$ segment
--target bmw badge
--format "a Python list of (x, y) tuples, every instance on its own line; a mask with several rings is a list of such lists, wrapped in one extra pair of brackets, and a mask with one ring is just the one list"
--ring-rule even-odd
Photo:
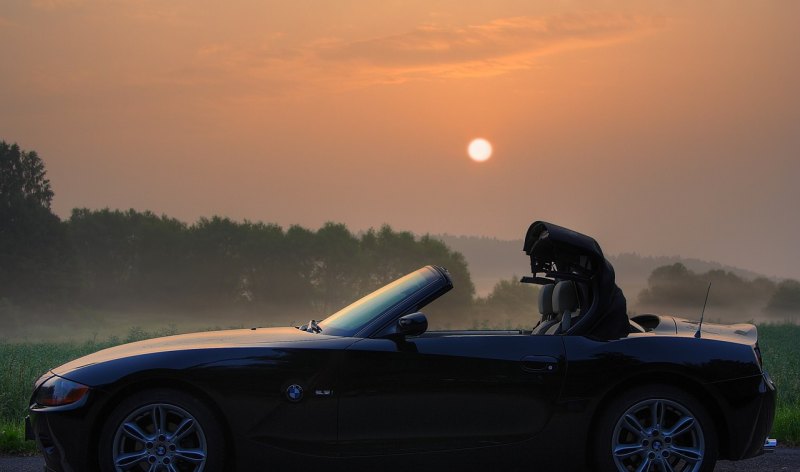
[(297, 384), (293, 384), (288, 387), (286, 391), (286, 395), (289, 401), (294, 402), (299, 402), (303, 397), (303, 388)]

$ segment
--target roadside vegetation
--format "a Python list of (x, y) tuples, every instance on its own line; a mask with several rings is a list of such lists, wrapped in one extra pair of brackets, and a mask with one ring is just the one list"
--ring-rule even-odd
[(0, 418), (0, 454), (36, 454), (35, 442), (24, 440), (24, 418), (32, 390), (33, 383), (50, 369), (74, 359), (119, 344), (178, 333), (174, 326), (149, 332), (139, 328), (132, 328), (125, 337), (111, 337), (102, 341), (93, 339), (82, 342), (0, 342)]
[(778, 388), (778, 400), (776, 417), (772, 432), (772, 436), (778, 439), (780, 444), (787, 445), (800, 446), (800, 342), (800, 326), (793, 324), (771, 324), (767, 325), (759, 325), (759, 344), (761, 348), (766, 370), (770, 373)]

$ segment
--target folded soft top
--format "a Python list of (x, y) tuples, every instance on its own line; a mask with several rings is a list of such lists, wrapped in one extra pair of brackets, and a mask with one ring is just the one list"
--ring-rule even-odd
[(630, 325), (626, 311), (626, 301), (621, 289), (615, 284), (615, 274), (612, 266), (605, 258), (597, 241), (588, 236), (554, 224), (542, 221), (535, 221), (529, 228), (526, 235), (523, 249), (530, 258), (533, 277), (522, 278), (524, 282), (543, 284), (553, 283), (563, 280), (573, 280), (582, 286), (588, 308), (583, 307), (581, 317), (569, 330), (567, 334), (588, 335), (604, 339), (616, 339), (628, 335)]

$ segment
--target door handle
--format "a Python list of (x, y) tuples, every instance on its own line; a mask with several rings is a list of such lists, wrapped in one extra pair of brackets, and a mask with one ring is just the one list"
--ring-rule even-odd
[(521, 366), (523, 370), (528, 372), (551, 373), (558, 371), (558, 359), (550, 356), (526, 356), (521, 359)]

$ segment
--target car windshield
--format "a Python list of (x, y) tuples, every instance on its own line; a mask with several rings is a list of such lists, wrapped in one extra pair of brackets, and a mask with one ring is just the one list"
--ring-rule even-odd
[(325, 334), (344, 336), (353, 336), (375, 319), (408, 297), (442, 277), (435, 270), (429, 267), (424, 267), (390, 283), (360, 299), (323, 320), (318, 325)]

